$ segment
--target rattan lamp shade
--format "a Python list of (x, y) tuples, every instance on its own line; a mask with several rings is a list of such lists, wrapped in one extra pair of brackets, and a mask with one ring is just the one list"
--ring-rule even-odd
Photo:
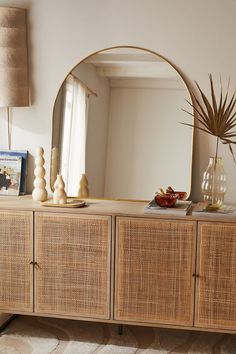
[(0, 107), (13, 107), (28, 106), (29, 104), (28, 66), (27, 45), (26, 18), (26, 9), (16, 8), (0, 7)]

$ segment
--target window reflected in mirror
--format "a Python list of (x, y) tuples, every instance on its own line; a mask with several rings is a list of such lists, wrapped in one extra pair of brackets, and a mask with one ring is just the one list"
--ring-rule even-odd
[(68, 195), (78, 195), (79, 191), (78, 185), (78, 181), (85, 172), (85, 155), (87, 130), (89, 98), (90, 94), (85, 85), (74, 75), (70, 74), (66, 79), (62, 87), (61, 108), (61, 118), (58, 123), (62, 125), (61, 126), (58, 132), (58, 146), (60, 146), (60, 174), (62, 174), (65, 184), (66, 190)]
[(57, 149), (58, 163), (57, 171), (51, 174), (51, 186), (57, 173), (62, 173), (68, 196), (79, 196), (81, 177), (85, 175), (88, 181), (89, 195), (95, 198), (106, 198), (140, 200), (151, 200), (160, 187), (165, 188), (170, 185), (176, 190), (183, 190), (190, 194), (191, 182), (192, 150), (192, 129), (182, 125), (180, 122), (192, 123), (191, 118), (186, 115), (182, 109), (189, 108), (185, 99), (191, 100), (186, 84), (176, 69), (160, 56), (151, 52), (131, 47), (120, 47), (102, 51), (87, 58), (76, 66), (69, 74), (60, 88), (54, 107), (53, 122), (52, 148)]

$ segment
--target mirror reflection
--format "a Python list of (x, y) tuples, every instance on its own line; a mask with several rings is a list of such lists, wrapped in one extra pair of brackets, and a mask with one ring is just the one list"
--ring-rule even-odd
[(176, 70), (166, 61), (161, 57), (151, 52), (131, 47), (120, 47), (102, 51), (87, 58), (76, 66), (69, 74), (61, 86), (55, 103), (53, 117), (51, 186), (53, 186), (57, 172), (62, 174), (66, 185), (66, 191), (69, 196), (86, 196), (86, 188), (88, 187), (90, 197), (141, 200), (150, 200), (161, 186), (165, 188), (170, 185), (176, 190), (183, 190), (190, 193), (192, 157), (192, 129), (179, 123), (186, 122), (191, 123), (191, 119), (181, 109), (189, 109), (185, 99), (191, 100), (189, 92), (183, 80)]

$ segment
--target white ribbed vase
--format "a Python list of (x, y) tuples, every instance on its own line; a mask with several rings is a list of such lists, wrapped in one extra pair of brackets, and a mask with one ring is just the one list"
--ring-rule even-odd
[(224, 202), (224, 198), (226, 191), (226, 176), (225, 171), (223, 166), (223, 162), (221, 157), (210, 157), (208, 166), (206, 170), (203, 175), (202, 187), (201, 185), (204, 200), (207, 201), (214, 206), (219, 208), (223, 206)]

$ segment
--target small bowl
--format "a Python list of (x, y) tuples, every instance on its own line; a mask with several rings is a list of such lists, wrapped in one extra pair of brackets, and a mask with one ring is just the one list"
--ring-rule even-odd
[(158, 205), (162, 207), (173, 207), (175, 205), (178, 198), (178, 194), (174, 194), (169, 193), (165, 194), (162, 194), (164, 195), (158, 194), (155, 196), (155, 200)]
[(183, 191), (177, 191), (173, 190), (173, 188), (169, 186), (166, 190), (166, 194), (176, 194), (178, 195), (178, 199), (181, 200), (186, 200), (187, 198), (187, 192)]
[(175, 191), (174, 195), (175, 194), (178, 195), (178, 199), (181, 200), (186, 200), (187, 196), (187, 192), (181, 191)]

